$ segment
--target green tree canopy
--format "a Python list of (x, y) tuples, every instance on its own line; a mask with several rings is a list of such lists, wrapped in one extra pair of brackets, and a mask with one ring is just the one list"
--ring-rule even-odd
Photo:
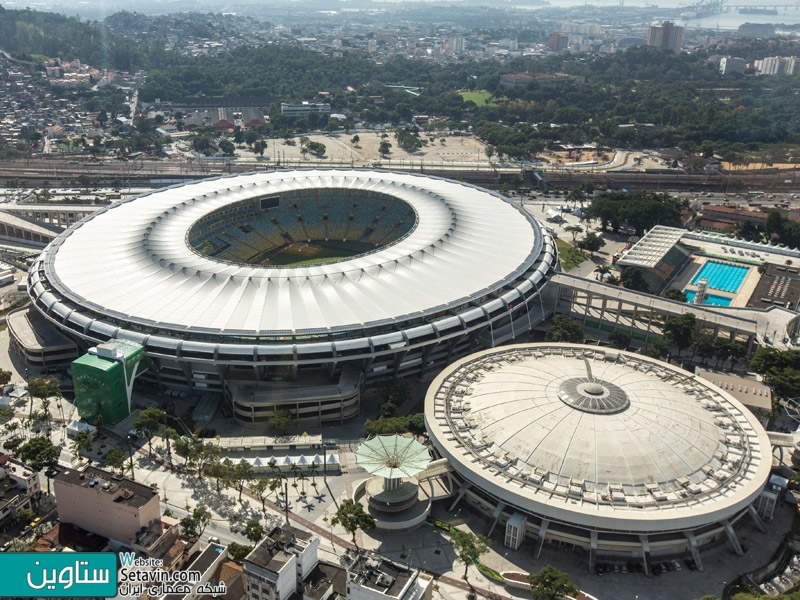
[(159, 408), (153, 407), (149, 407), (142, 410), (134, 421), (133, 428), (139, 436), (146, 438), (148, 442), (148, 450), (152, 455), (152, 438), (160, 429), (165, 421), (165, 411)]
[(247, 539), (255, 544), (257, 544), (266, 534), (265, 529), (258, 520), (249, 520), (245, 527), (244, 534)]
[(626, 267), (622, 269), (620, 278), (623, 286), (628, 289), (645, 293), (649, 293), (650, 291), (649, 287), (644, 278), (642, 270), (637, 267)]
[(568, 574), (550, 565), (546, 565), (536, 574), (531, 573), (527, 578), (531, 586), (531, 593), (534, 600), (556, 600), (565, 596), (575, 596), (579, 591), (578, 587), (570, 581)]
[(212, 516), (211, 512), (204, 507), (195, 507), (191, 514), (185, 517), (180, 521), (181, 531), (191, 537), (201, 537), (207, 525), (211, 522)]
[(294, 418), (291, 412), (287, 410), (278, 410), (272, 415), (268, 419), (270, 425), (274, 431), (279, 432), (281, 436), (285, 436), (288, 429), (294, 421)]
[(232, 541), (227, 547), (228, 554), (231, 559), (238, 564), (242, 564), (246, 558), (254, 548), (254, 546), (238, 544)]
[(661, 295), (665, 298), (679, 302), (683, 303), (687, 303), (687, 298), (685, 293), (681, 290), (676, 288), (669, 288)]
[(663, 330), (665, 336), (678, 350), (679, 354), (685, 349), (690, 347), (694, 339), (695, 332), (697, 328), (697, 321), (696, 316), (690, 312), (682, 315), (668, 318), (664, 323)]
[(352, 537), (352, 542), (357, 545), (355, 535), (356, 531), (359, 529), (366, 531), (375, 528), (375, 520), (373, 516), (366, 512), (361, 504), (351, 499), (345, 499), (340, 504), (331, 521), (332, 526), (341, 525)]
[(553, 323), (551, 334), (553, 341), (557, 342), (576, 343), (582, 342), (585, 338), (583, 330), (580, 322), (566, 315), (554, 315), (552, 322)]
[(480, 558), (479, 557), (488, 552), (491, 547), (492, 543), (490, 539), (480, 534), (475, 534), (468, 531), (454, 530), (450, 530), (450, 539), (457, 557), (459, 561), (465, 564), (464, 580), (468, 580), (468, 567)]

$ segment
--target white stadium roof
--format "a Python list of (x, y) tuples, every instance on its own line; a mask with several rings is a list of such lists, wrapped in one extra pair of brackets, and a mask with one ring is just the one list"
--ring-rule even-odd
[[(177, 186), (110, 205), (69, 229), (45, 251), (44, 272), (55, 291), (97, 317), (104, 314), (117, 323), (127, 321), (173, 331), (197, 329), (208, 332), (243, 334), (269, 331), (310, 332), (395, 323), (465, 305), (505, 286), (530, 268), (544, 244), (540, 229), (528, 214), (498, 195), (456, 182), (410, 174), (351, 170), (311, 170), (249, 174)], [(188, 230), (201, 218), (228, 205), (252, 198), (289, 191), (324, 188), (342, 188), (375, 192), (403, 200), (415, 210), (417, 223), (407, 235), (365, 254), (327, 264), (292, 268), (256, 266), (219, 261), (202, 255), (187, 245)]]
[(695, 528), (728, 518), (747, 507), (760, 494), (771, 468), (771, 448), (767, 435), (753, 414), (727, 393), (700, 378), (671, 365), (635, 354), (567, 344), (533, 344), (504, 347), (473, 354), (447, 367), (430, 386), (425, 406), (426, 424), (434, 444), (464, 478), (508, 504), (542, 517), (583, 527), (643, 533)]

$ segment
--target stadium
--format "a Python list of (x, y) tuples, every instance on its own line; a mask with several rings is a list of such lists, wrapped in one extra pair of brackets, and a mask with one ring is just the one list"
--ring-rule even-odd
[(725, 539), (738, 554), (744, 552), (733, 528), (744, 518), (752, 518), (763, 532), (763, 518), (770, 519), (777, 495), (764, 490), (771, 471), (771, 444), (759, 420), (726, 391), (673, 365), (637, 354), (582, 345), (552, 343), (515, 345), (481, 351), (462, 359), (443, 370), (431, 384), (425, 402), (426, 427), (435, 450), (451, 464), (461, 488), (450, 510), (463, 500), (493, 520), (490, 526), (505, 525), (505, 544), (516, 549), (527, 537), (536, 540), (536, 559), (546, 542), (585, 551), (593, 570), (600, 555), (624, 560), (639, 559), (647, 571), (652, 556), (690, 554), (702, 570), (701, 547)]
[(558, 265), (554, 241), (527, 212), (498, 194), (458, 182), (420, 175), (361, 170), (319, 170), (254, 173), (175, 186), (109, 205), (69, 228), (44, 250), (29, 272), (28, 288), (36, 310), (83, 348), (115, 338), (141, 343), (152, 367), (148, 376), (163, 389), (225, 397), (241, 423), (264, 423), (277, 409), (289, 409), (299, 421), (313, 423), (341, 420), (357, 413), (364, 383), (380, 377), (420, 375), (481, 347), (492, 347), (524, 333), (548, 315), (553, 304), (542, 297), (543, 288)]

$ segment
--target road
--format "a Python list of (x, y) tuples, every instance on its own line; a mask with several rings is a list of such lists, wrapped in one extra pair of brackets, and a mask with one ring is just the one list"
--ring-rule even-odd
[[(60, 157), (6, 160), (0, 166), (0, 180), (23, 179), (26, 186), (50, 185), (64, 178), (86, 175), (106, 184), (121, 180), (130, 181), (132, 185), (150, 186), (150, 179), (182, 181), (238, 173), (275, 169), (276, 165), (267, 161), (233, 162), (218, 159), (188, 162), (181, 160), (90, 161)], [(625, 188), (670, 191), (705, 190), (733, 191), (741, 185), (754, 189), (796, 190), (795, 174), (774, 170), (738, 172), (724, 175), (713, 175), (673, 172), (596, 171), (564, 168), (543, 172), (551, 187), (566, 189), (578, 186), (587, 180), (614, 188)], [(386, 163), (383, 168), (417, 172), (449, 178), (462, 179), (477, 185), (496, 185), (499, 180), (511, 183), (514, 178), (520, 176), (534, 187), (538, 187), (532, 171), (518, 166), (507, 165), (482, 168), (474, 165), (451, 163), (400, 164)], [(282, 168), (372, 168), (371, 164), (334, 163), (330, 161), (301, 161), (282, 162)]]

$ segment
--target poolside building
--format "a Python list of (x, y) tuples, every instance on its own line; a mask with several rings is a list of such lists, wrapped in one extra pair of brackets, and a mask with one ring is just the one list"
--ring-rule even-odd
[(686, 231), (678, 228), (662, 226), (655, 226), (633, 246), (627, 252), (615, 265), (622, 267), (634, 267), (640, 269), (651, 293), (659, 294), (690, 259), (692, 251), (679, 242)]

